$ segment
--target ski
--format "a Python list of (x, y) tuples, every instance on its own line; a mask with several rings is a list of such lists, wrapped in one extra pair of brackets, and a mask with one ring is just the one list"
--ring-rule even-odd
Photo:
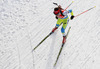
[[(56, 65), (60, 55), (62, 50), (65, 43), (62, 43), (61, 47), (56, 60), (54, 66), (55, 68)], [(66, 40), (70, 31), (71, 27), (70, 26), (66, 35)]]
[(32, 51), (33, 51), (42, 43), (54, 32), (51, 32), (42, 40), (41, 41)]

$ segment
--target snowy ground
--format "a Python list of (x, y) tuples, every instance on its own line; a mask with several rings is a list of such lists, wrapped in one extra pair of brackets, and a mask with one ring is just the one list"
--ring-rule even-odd
[[(100, 69), (100, 0), (54, 0), (0, 0), (0, 69)], [(53, 8), (57, 6), (53, 5), (53, 2), (57, 2), (59, 4), (64, 8), (65, 8), (73, 1), (75, 2), (67, 9), (72, 9), (74, 13), (74, 15), (76, 15), (94, 6), (96, 6), (97, 7), (87, 12), (72, 20), (70, 20), (66, 30), (66, 33), (70, 25), (72, 27), (69, 34), (67, 41), (63, 49), (58, 62), (55, 68), (53, 66), (54, 63), (58, 54), (61, 44), (62, 40), (62, 36), (61, 31), (60, 32), (61, 27), (43, 43), (33, 52), (32, 51), (33, 48), (50, 32), (55, 25), (57, 20), (56, 20), (54, 15), (53, 12)]]

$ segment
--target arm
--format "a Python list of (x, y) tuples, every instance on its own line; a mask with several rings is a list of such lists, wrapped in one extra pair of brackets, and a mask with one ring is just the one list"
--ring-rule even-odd
[(68, 10), (68, 13), (71, 13), (71, 17), (70, 18), (71, 20), (75, 17), (72, 10)]
[(72, 10), (68, 10), (68, 13), (72, 13), (71, 14), (72, 17), (74, 15)]

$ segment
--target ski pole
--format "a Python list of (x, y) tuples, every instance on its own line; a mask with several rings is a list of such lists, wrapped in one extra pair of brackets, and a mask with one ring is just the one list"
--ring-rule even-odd
[(71, 6), (74, 1), (72, 1), (66, 8), (64, 11), (70, 6)]
[(79, 16), (84, 13), (89, 11), (96, 7), (97, 6), (95, 6), (91, 8), (85, 11), (84, 11), (81, 13), (75, 16), (75, 17)]
[[(72, 1), (66, 8), (65, 10), (64, 8), (64, 12), (69, 6), (71, 6), (74, 1)], [(53, 2), (53, 4), (59, 6), (58, 4)]]

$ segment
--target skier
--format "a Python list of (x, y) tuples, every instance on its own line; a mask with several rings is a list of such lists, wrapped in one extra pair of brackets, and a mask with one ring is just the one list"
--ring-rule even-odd
[(72, 20), (74, 17), (73, 11), (72, 10), (68, 10), (67, 12), (67, 10), (63, 10), (60, 5), (58, 7), (54, 8), (54, 12), (53, 13), (55, 14), (56, 18), (57, 20), (58, 18), (55, 28), (53, 28), (52, 32), (53, 32), (62, 24), (63, 24), (61, 30), (61, 31), (63, 35), (63, 39), (62, 43), (65, 43), (66, 41), (66, 37), (65, 30), (69, 21), (69, 18), (67, 14), (70, 13), (71, 13), (71, 15), (70, 19)]

